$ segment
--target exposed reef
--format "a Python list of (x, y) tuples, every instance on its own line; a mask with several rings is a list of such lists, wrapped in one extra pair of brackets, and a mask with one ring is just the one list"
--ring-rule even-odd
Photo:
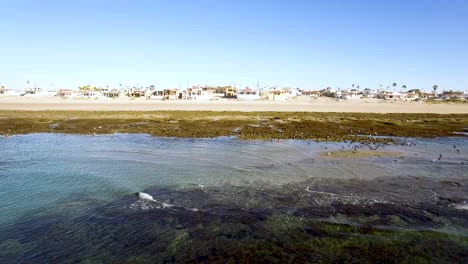
[(347, 140), (361, 142), (387, 142), (392, 140), (379, 136), (417, 137), (464, 136), (460, 132), (466, 132), (468, 125), (468, 115), (462, 114), (439, 115), (435, 114), (381, 114), (359, 113), (315, 113), (293, 112), (238, 112), (176, 111), (138, 112), (103, 111), (98, 112), (86, 111), (0, 111), (0, 134), (8, 136), (17, 134), (38, 133), (97, 134), (128, 133), (147, 133), (155, 136), (172, 137), (191, 137), (195, 138), (227, 136), (236, 136), (242, 139), (310, 139), (318, 141), (343, 141)]

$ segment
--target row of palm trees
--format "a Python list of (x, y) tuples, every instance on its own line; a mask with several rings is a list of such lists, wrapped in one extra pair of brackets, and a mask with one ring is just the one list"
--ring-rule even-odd
[[(433, 85), (433, 87), (432, 87), (433, 89), (435, 93), (438, 88), (438, 85)], [(397, 83), (393, 83), (392, 85), (394, 89), (399, 85)], [(407, 89), (407, 85), (402, 85), (402, 89), (405, 90)], [(359, 91), (360, 86), (358, 85), (356, 87)], [(352, 84), (352, 88), (355, 88), (355, 84)], [(383, 85), (381, 83), (380, 88), (381, 90)], [(391, 87), (389, 86), (387, 86), (387, 89)]]
[[(432, 87), (435, 93), (438, 88), (438, 85), (433, 85), (434, 86)], [(392, 85), (394, 89), (398, 86), (397, 83), (394, 82)], [(155, 86), (153, 85), (151, 85), (149, 86), (150, 90), (154, 90), (155, 88)], [(407, 85), (402, 85), (402, 89), (405, 90), (407, 89)], [(29, 87), (30, 81), (28, 79), (27, 83), (29, 89)], [(360, 87), (361, 86), (357, 85), (356, 87), (359, 91)], [(355, 84), (352, 84), (352, 88), (354, 89), (355, 88)], [(123, 84), (119, 84), (119, 88), (121, 89), (122, 85)], [(380, 84), (380, 89), (382, 89), (383, 84)], [(87, 88), (88, 88), (91, 86), (89, 85), (86, 87), (87, 86), (82, 86)], [(391, 87), (389, 86), (387, 86), (387, 89)], [(53, 87), (53, 84), (50, 85)], [(107, 88), (109, 87), (108, 85)], [(138, 88), (138, 85), (137, 86)], [(81, 87), (80, 88), (81, 90)]]

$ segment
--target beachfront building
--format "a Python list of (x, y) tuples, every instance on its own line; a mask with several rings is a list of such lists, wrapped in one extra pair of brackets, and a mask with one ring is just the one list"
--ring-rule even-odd
[[(215, 94), (218, 93), (219, 87), (217, 86), (211, 86), (205, 85), (205, 87), (201, 88), (206, 91), (211, 92), (211, 94)], [(223, 88), (222, 90), (224, 90)]]
[(187, 89), (187, 93), (186, 98), (188, 100), (209, 100), (213, 99), (213, 95), (211, 90), (205, 90), (200, 87), (194, 86), (191, 88)]
[(339, 97), (340, 94), (341, 96), (341, 92), (334, 89), (330, 87), (327, 87), (327, 88), (320, 90), (320, 96), (327, 97), (335, 98)]
[(163, 100), (164, 98), (164, 90), (155, 90), (157, 91), (152, 91), (148, 99), (159, 100)]
[(236, 97), (236, 88), (231, 86), (226, 86), (228, 87), (225, 87), (224, 93), (224, 97), (232, 98)]
[(286, 88), (287, 91), (288, 89), (290, 97), (292, 97), (301, 96), (302, 94), (302, 92), (297, 88)]
[(103, 96), (101, 92), (97, 90), (80, 90), (79, 93), (78, 97), (86, 98), (95, 99), (101, 98)]
[(410, 101), (418, 100), (420, 97), (419, 93), (413, 90), (406, 92), (406, 98), (409, 102)]
[(291, 94), (289, 89), (280, 88), (276, 87), (273, 87), (269, 89), (267, 95), (267, 99), (273, 101), (285, 101), (289, 99)]
[(407, 95), (406, 93), (402, 93), (394, 91), (390, 93), (387, 93), (384, 99), (387, 100), (405, 100), (407, 99)]
[(339, 98), (347, 100), (354, 99), (360, 99), (361, 97), (357, 90), (347, 90), (349, 91), (344, 91), (340, 93)]
[(426, 92), (422, 93), (422, 98), (425, 99), (435, 99), (437, 98), (437, 94), (433, 92)]
[(240, 100), (257, 100), (261, 99), (259, 92), (248, 87), (247, 87), (244, 89), (240, 90), (237, 94), (237, 99)]
[(460, 100), (464, 99), (464, 93), (460, 91), (443, 91), (439, 96), (440, 99), (445, 100)]
[(304, 96), (309, 96), (315, 98), (317, 98), (321, 96), (321, 92), (319, 91), (314, 91), (310, 90), (306, 91), (302, 90), (304, 91), (301, 91), (301, 95)]
[(23, 93), (19, 94), (22, 96), (29, 97), (42, 97), (51, 96), (55, 96), (57, 95), (57, 91), (43, 91), (42, 88), (26, 88)]
[(116, 89), (110, 89), (112, 90), (105, 89), (107, 90), (102, 91), (102, 96), (108, 98), (118, 98), (120, 95), (120, 91)]
[(376, 98), (377, 94), (377, 91), (373, 90), (369, 88), (365, 88), (367, 89), (364, 89), (362, 93), (362, 97), (367, 98)]
[(79, 89), (78, 93), (72, 97), (82, 98), (86, 98), (95, 99), (101, 98), (103, 96), (100, 88), (95, 87), (88, 84), (89, 85), (80, 86)]
[(45, 96), (45, 93), (43, 93), (42, 88), (34, 87), (36, 88), (26, 88), (22, 94), (20, 95), (28, 97), (33, 96)]
[(6, 86), (2, 85), (0, 87), (0, 96), (17, 96), (21, 95), (21, 91), (17, 90), (9, 89), (6, 88)]
[(168, 89), (152, 91), (151, 92), (148, 98), (148, 99), (159, 100), (172, 100), (185, 99), (185, 92), (178, 89), (172, 88), (173, 89)]
[(129, 89), (125, 88), (121, 89), (119, 89), (119, 98), (128, 98), (129, 94)]
[(178, 89), (164, 89), (163, 94), (163, 100), (174, 100), (183, 99), (184, 95), (183, 91), (181, 91)]
[(151, 93), (149, 91), (147, 95), (147, 92), (143, 89), (137, 88), (133, 88), (128, 91), (128, 96), (131, 97), (137, 98), (142, 97), (150, 97)]
[(59, 89), (57, 95), (57, 96), (67, 98), (71, 98), (77, 96), (77, 92), (73, 90), (69, 89)]
[(388, 95), (390, 92), (383, 90), (379, 90), (376, 94), (375, 98), (379, 99), (383, 99), (384, 100), (388, 99)]

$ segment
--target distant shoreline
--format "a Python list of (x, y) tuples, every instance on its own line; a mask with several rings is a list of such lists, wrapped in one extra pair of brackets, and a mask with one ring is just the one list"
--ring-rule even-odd
[(333, 99), (323, 98), (314, 99), (310, 97), (302, 97), (296, 98), (286, 101), (241, 101), (230, 99), (223, 99), (211, 101), (159, 100), (147, 100), (143, 98), (133, 99), (67, 99), (52, 97), (6, 97), (0, 97), (0, 110), (4, 110), (45, 111), (49, 110), (60, 111), (229, 111), (252, 112), (332, 112), (355, 113), (423, 113), (446, 114), (468, 114), (468, 104), (446, 103), (435, 104), (431, 103), (417, 102), (388, 101), (373, 99), (343, 100), (338, 101)]

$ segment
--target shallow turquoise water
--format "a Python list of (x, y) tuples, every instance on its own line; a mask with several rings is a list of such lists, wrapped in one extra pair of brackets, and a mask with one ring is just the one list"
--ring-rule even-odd
[[(468, 144), (466, 138), (457, 138), (430, 140), (408, 139), (402, 145), (383, 146), (383, 150), (403, 152), (401, 158), (336, 159), (322, 159), (317, 156), (320, 152), (352, 148), (346, 143), (320, 143), (290, 140), (274, 141), (242, 141), (234, 138), (196, 139), (159, 138), (142, 134), (124, 135), (84, 136), (52, 134), (33, 134), (0, 139), (0, 207), (4, 213), (0, 217), (0, 224), (8, 222), (40, 208), (49, 209), (61, 203), (83, 199), (91, 199), (97, 202), (109, 202), (135, 192), (144, 190), (152, 186), (189, 185), (217, 186), (268, 185), (279, 185), (292, 182), (297, 182), (316, 177), (327, 178), (367, 178), (401, 176), (419, 176), (439, 178), (456, 177), (468, 177)], [(443, 158), (439, 161), (439, 153), (443, 153)], [(466, 166), (459, 166), (463, 160)], [(460, 151), (454, 150), (453, 145)]]
[[(117, 208), (129, 211), (135, 198), (128, 198), (137, 191), (147, 191), (158, 199), (180, 206), (203, 208), (210, 206), (187, 201), (159, 191), (163, 189), (199, 188), (211, 194), (235, 190), (221, 199), (228, 200), (237, 195), (236, 203), (244, 203), (242, 208), (252, 208), (270, 201), (262, 195), (254, 195), (248, 200), (239, 194), (240, 190), (280, 190), (289, 193), (294, 191), (305, 197), (314, 196), (309, 202), (316, 205), (337, 203), (360, 204), (373, 200), (384, 203), (400, 203), (412, 201), (415, 205), (454, 193), (456, 199), (446, 206), (455, 208), (463, 214), (468, 200), (465, 189), (445, 189), (435, 184), (444, 180), (465, 183), (468, 179), (468, 140), (464, 138), (414, 139), (401, 139), (400, 144), (380, 146), (380, 150), (401, 152), (399, 157), (348, 159), (337, 159), (321, 158), (318, 153), (345, 149), (360, 148), (365, 149), (369, 146), (346, 143), (319, 143), (308, 141), (285, 140), (277, 141), (244, 141), (233, 138), (196, 139), (160, 138), (142, 134), (87, 136), (52, 134), (31, 134), (0, 139), (0, 231), (14, 236), (19, 223), (29, 227), (52, 216), (58, 219), (81, 216), (86, 217), (97, 208)], [(379, 186), (380, 179), (421, 178), (427, 179), (424, 183), (412, 182), (393, 190), (385, 179)], [(352, 180), (373, 181), (372, 184), (355, 185)], [(465, 226), (462, 221), (455, 229), (463, 234)], [(437, 226), (441, 230), (453, 230), (450, 223), (445, 226)], [(281, 209), (290, 206), (283, 203)], [(276, 208), (272, 202), (270, 208)]]

